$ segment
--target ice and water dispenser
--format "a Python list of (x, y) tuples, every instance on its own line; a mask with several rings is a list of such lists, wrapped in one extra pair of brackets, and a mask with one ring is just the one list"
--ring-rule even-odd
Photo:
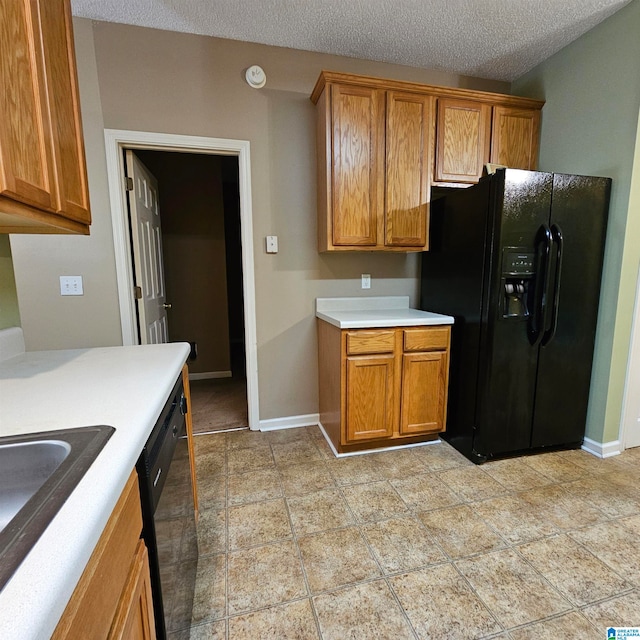
[(533, 285), (533, 277), (535, 273), (535, 252), (520, 251), (516, 248), (506, 248), (503, 252), (501, 283), (501, 309), (503, 318), (525, 318), (529, 316), (529, 301)]

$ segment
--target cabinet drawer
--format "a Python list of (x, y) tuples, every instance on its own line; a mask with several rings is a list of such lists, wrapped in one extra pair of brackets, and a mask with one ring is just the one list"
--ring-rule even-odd
[(347, 349), (347, 355), (367, 354), (390, 353), (394, 352), (395, 338), (395, 333), (392, 329), (387, 331), (368, 331), (348, 332), (346, 341)]
[(420, 351), (443, 350), (447, 349), (449, 345), (450, 327), (441, 327), (418, 329), (404, 329), (403, 343), (404, 351)]

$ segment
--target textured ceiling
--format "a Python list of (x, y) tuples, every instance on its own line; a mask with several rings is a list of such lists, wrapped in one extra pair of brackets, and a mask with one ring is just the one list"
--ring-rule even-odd
[(631, 0), (72, 0), (73, 15), (93, 19), (300, 49), (432, 69), (511, 82), (627, 4)]

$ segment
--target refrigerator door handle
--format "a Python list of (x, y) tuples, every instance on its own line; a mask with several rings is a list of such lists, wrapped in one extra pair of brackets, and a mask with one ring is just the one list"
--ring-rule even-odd
[(551, 250), (553, 242), (551, 231), (547, 224), (542, 224), (536, 236), (536, 274), (534, 290), (534, 297), (528, 330), (528, 335), (529, 341), (532, 346), (538, 345), (542, 339), (544, 334), (548, 291), (551, 267)]
[(556, 247), (556, 259), (554, 279), (554, 289), (551, 316), (551, 324), (549, 328), (544, 334), (541, 344), (545, 346), (551, 342), (555, 335), (557, 327), (559, 303), (563, 249), (564, 240), (561, 228), (556, 224), (552, 224), (551, 229), (552, 239)]

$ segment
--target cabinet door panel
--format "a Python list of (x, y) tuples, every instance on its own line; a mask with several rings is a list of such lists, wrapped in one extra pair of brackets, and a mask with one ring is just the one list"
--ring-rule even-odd
[(433, 97), (414, 94), (407, 94), (389, 91), (387, 97), (385, 196), (385, 244), (391, 246), (426, 246), (428, 209), (430, 196), (429, 189), (429, 167), (433, 104)]
[(445, 427), (446, 404), (448, 376), (448, 359), (447, 352), (434, 352), (430, 353), (408, 354), (403, 355), (403, 364), (400, 433), (407, 434), (444, 431)]
[(151, 592), (149, 563), (147, 550), (143, 540), (139, 540), (138, 544), (127, 581), (125, 585), (117, 611), (109, 633), (108, 640), (155, 640), (156, 636)]
[(393, 430), (394, 400), (394, 355), (370, 357), (348, 357), (346, 365), (346, 430), (347, 442), (392, 436)]
[(336, 85), (331, 87), (332, 93), (332, 114), (333, 200), (332, 205), (333, 245), (376, 245), (378, 233), (378, 220), (383, 204), (383, 186), (379, 177), (384, 159), (384, 93), (374, 89)]
[(496, 106), (493, 111), (491, 155), (491, 163), (500, 164), (512, 168), (535, 170), (537, 165), (540, 114), (538, 110), (512, 108)]
[(54, 144), (53, 148), (56, 167), (58, 207), (66, 216), (82, 222), (90, 223), (89, 202), (82, 128), (78, 92), (70, 6), (66, 0), (40, 0), (40, 9), (43, 40), (47, 56), (48, 94)]
[(50, 212), (56, 210), (53, 159), (50, 138), (51, 132), (46, 97), (46, 85), (42, 64), (43, 60), (37, 3), (33, 0), (0, 2), (0, 194)]
[(134, 469), (122, 494), (119, 499), (52, 637), (52, 640), (66, 640), (78, 638), (85, 640), (105, 639), (120, 605), (123, 588), (130, 574), (131, 563), (138, 548), (142, 525), (142, 516), (137, 473)]
[(490, 159), (491, 109), (490, 105), (468, 101), (448, 99), (438, 99), (436, 158), (434, 179), (438, 182), (449, 182), (472, 183), (477, 182), (482, 174), (483, 167)]

